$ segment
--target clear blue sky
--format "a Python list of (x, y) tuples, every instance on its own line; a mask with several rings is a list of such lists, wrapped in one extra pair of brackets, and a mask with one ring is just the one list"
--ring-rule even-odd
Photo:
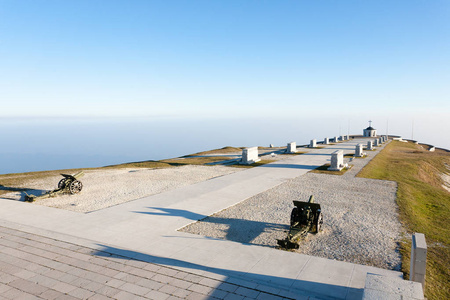
[(300, 111), (315, 114), (344, 109), (350, 116), (364, 114), (371, 109), (375, 115), (387, 110), (395, 113), (436, 115), (450, 119), (450, 1), (334, 1), (177, 1), (45, 0), (0, 0), (0, 117), (30, 116), (143, 116), (189, 115), (194, 116), (221, 116), (229, 114), (294, 115)]

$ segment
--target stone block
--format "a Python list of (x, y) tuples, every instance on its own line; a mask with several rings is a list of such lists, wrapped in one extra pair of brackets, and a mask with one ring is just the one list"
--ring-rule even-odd
[(343, 159), (343, 150), (337, 150), (331, 154), (331, 164), (329, 168), (327, 169), (330, 171), (339, 171), (343, 169), (344, 168)]
[(317, 143), (316, 139), (314, 139), (310, 141), (310, 147), (313, 148), (317, 147)]
[(335, 136), (334, 141), (334, 142), (338, 143), (336, 142), (339, 142), (339, 137), (337, 136)]
[(427, 247), (424, 234), (420, 233), (414, 233), (412, 237), (411, 253), (410, 272), (410, 280), (412, 281), (421, 283), (423, 288), (425, 287), (426, 261), (427, 251)]
[(287, 148), (286, 153), (295, 153), (297, 152), (296, 147), (296, 142), (292, 142), (287, 144)]
[(259, 157), (258, 156), (258, 147), (249, 147), (251, 148), (247, 148), (243, 149), (242, 154), (242, 158), (240, 164), (247, 164), (247, 165), (260, 161)]
[(377, 147), (381, 145), (379, 145), (379, 141), (380, 140), (376, 139), (372, 142), (374, 142), (374, 147)]
[(400, 278), (393, 277), (380, 275), (377, 274), (367, 273), (366, 278), (363, 298), (364, 300), (387, 299), (424, 299), (422, 286), (418, 283), (404, 280)]
[(353, 156), (358, 157), (362, 157), (364, 156), (363, 149), (363, 145), (361, 144), (357, 144), (355, 148), (355, 155)]
[(324, 139), (324, 144), (327, 145), (330, 143), (329, 138), (327, 137), (325, 138)]
[(367, 150), (369, 150), (369, 151), (374, 149), (373, 146), (373, 140), (372, 142), (371, 140), (367, 142)]

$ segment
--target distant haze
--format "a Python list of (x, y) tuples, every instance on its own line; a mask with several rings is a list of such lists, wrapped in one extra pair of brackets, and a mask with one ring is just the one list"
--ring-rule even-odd
[[(360, 117), (351, 119), (326, 117), (321, 116), (313, 117), (299, 114), (298, 118), (268, 118), (186, 119), (161, 119), (157, 120), (124, 118), (112, 119), (6, 119), (0, 120), (2, 131), (2, 146), (0, 150), (0, 174), (57, 169), (95, 167), (128, 162), (165, 159), (226, 146), (246, 147), (275, 145), (284, 147), (288, 142), (296, 141), (298, 145), (307, 144), (314, 138), (320, 141), (327, 137), (348, 134), (362, 134), (362, 130), (368, 126), (368, 122)], [(416, 118), (414, 122), (414, 138), (421, 142), (450, 149), (450, 140), (449, 131), (435, 129), (441, 126), (450, 126), (449, 121), (435, 118), (433, 120)], [(389, 124), (389, 132), (410, 139), (412, 132), (412, 120), (401, 120), (397, 117), (389, 122), (384, 118), (373, 119), (372, 126), (376, 128), (379, 134), (386, 134), (386, 124)]]

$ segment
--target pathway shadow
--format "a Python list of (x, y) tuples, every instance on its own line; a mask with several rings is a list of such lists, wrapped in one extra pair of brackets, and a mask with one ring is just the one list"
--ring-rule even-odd
[(179, 209), (175, 209), (159, 207), (147, 207), (150, 209), (159, 210), (159, 212), (157, 211), (134, 211), (134, 213), (146, 214), (151, 215), (167, 216), (171, 216), (182, 217), (191, 220), (196, 220), (194, 221), (200, 220), (208, 216), (204, 215), (195, 213), (185, 210)]
[[(218, 283), (210, 293), (208, 299), (222, 299), (224, 295), (224, 291), (230, 291), (230, 285), (234, 285), (237, 290), (239, 286), (244, 286), (254, 291), (257, 296), (259, 292), (268, 294), (260, 296), (264, 298), (276, 297), (278, 295), (262, 291), (265, 287), (255, 288), (260, 284), (274, 288), (275, 294), (277, 289), (285, 290), (290, 292), (292, 297), (305, 299), (309, 296), (315, 296), (320, 299), (324, 297), (326, 299), (345, 299), (351, 295), (356, 299), (361, 298), (363, 293), (363, 289), (352, 288), (348, 287), (302, 280), (248, 272), (244, 272), (208, 266), (177, 259), (152, 255), (130, 250), (122, 249), (100, 244), (96, 244), (102, 248), (92, 255), (103, 257), (112, 257), (125, 260), (132, 259), (174, 268), (182, 268), (185, 273), (187, 268), (199, 271), (204, 271), (224, 276), (226, 277)], [(239, 291), (235, 292), (239, 295)]]
[(297, 169), (301, 169), (312, 170), (318, 167), (316, 166), (307, 165), (291, 164), (272, 163), (268, 164), (265, 164), (258, 167), (263, 168), (284, 168)]
[[(254, 243), (254, 240), (264, 232), (276, 231), (280, 231), (280, 238), (283, 238), (289, 229), (289, 225), (285, 224), (273, 223), (256, 221), (234, 218), (223, 218), (212, 216), (208, 216), (191, 212), (186, 210), (174, 209), (167, 208), (147, 207), (153, 209), (160, 210), (160, 212), (156, 211), (151, 211), (147, 212), (143, 211), (134, 211), (137, 213), (153, 215), (182, 217), (191, 220), (206, 223), (206, 226), (216, 227), (214, 229), (224, 232), (224, 236), (220, 238), (241, 243), (252, 244), (268, 247), (273, 247), (265, 244)], [(189, 232), (189, 230), (179, 230), (182, 231)]]
[(0, 195), (0, 199), (12, 200), (21, 201), (25, 201), (25, 197), (28, 193), (28, 195), (32, 194), (36, 196), (39, 196), (44, 194), (48, 191), (47, 190), (35, 189), (30, 188), (10, 187), (2, 185), (0, 185), (0, 190), (3, 191), (8, 191), (12, 193), (14, 192), (18, 192), (11, 195), (10, 193), (2, 195)]

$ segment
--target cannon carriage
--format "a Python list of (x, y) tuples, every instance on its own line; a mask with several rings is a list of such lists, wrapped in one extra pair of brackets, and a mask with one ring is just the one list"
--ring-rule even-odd
[(52, 197), (59, 195), (68, 193), (69, 194), (74, 194), (78, 193), (82, 190), (83, 184), (78, 179), (84, 176), (84, 171), (80, 171), (72, 175), (68, 174), (61, 174), (64, 178), (58, 182), (58, 188), (54, 190), (46, 192), (45, 194), (39, 196), (31, 195), (26, 194), (25, 201), (32, 202), (37, 201), (35, 200), (42, 199)]
[(298, 242), (303, 238), (310, 232), (314, 233), (318, 233), (322, 230), (323, 220), (323, 215), (321, 209), (320, 204), (314, 202), (314, 197), (315, 196), (311, 195), (308, 202), (297, 201), (293, 201), (295, 207), (292, 209), (290, 219), (290, 229), (288, 233), (286, 238), (282, 240), (278, 239), (277, 242), (280, 247), (287, 249), (298, 249), (299, 247)]

